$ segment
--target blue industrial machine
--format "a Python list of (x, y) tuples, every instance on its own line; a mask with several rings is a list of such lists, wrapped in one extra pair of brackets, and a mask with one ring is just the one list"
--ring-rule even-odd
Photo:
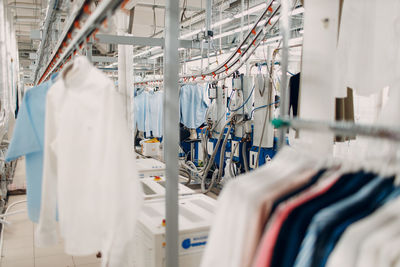
[(231, 87), (215, 83), (208, 85), (208, 94), (211, 102), (206, 117), (206, 127), (197, 130), (197, 139), (183, 141), (181, 146), (186, 155), (191, 155), (186, 160), (192, 161), (199, 171), (202, 181), (207, 179), (210, 186), (221, 181), (227, 177), (231, 177), (251, 170), (268, 163), (275, 155), (277, 141), (274, 135), (274, 127), (269, 123), (273, 118), (275, 106), (273, 102), (275, 98), (269, 77), (261, 74), (254, 76), (246, 76), (235, 73), (232, 79)]

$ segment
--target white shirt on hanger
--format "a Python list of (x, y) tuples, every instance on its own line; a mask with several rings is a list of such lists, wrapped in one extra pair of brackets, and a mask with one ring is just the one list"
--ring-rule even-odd
[(399, 215), (400, 198), (387, 204), (371, 215), (355, 223), (348, 228), (342, 236), (336, 246), (329, 258), (327, 263), (327, 267), (349, 267), (360, 266), (357, 265), (359, 261), (365, 254), (362, 250), (363, 244), (367, 241), (368, 237), (372, 235), (380, 229), (384, 228), (400, 218)]
[(250, 262), (254, 253), (252, 243), (253, 242), (249, 242), (258, 222), (256, 218), (258, 213), (262, 211), (262, 203), (268, 193), (280, 187), (284, 184), (289, 184), (298, 178), (297, 174), (305, 170), (310, 170), (316, 163), (308, 158), (301, 157), (291, 148), (287, 147), (279, 153), (269, 165), (265, 165), (249, 173), (227, 183), (219, 196), (218, 201), (217, 208), (210, 232), (208, 240), (200, 267), (218, 266), (219, 267), (242, 267)]
[(57, 240), (56, 207), (58, 205), (60, 232), (64, 239), (66, 253), (73, 255), (88, 255), (102, 251), (103, 266), (117, 267), (128, 266), (130, 247), (134, 234), (135, 226), (143, 201), (143, 195), (135, 165), (135, 159), (130, 140), (128, 125), (125, 118), (124, 97), (115, 90), (113, 83), (101, 72), (92, 66), (85, 57), (77, 57), (68, 73), (63, 73), (57, 82), (49, 91), (47, 98), (45, 133), (43, 184), (42, 206), (36, 241), (38, 246), (54, 245)]

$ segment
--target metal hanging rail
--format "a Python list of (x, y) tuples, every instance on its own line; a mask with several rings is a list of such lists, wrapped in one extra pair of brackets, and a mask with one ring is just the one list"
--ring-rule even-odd
[(343, 136), (351, 136), (358, 135), (386, 139), (396, 141), (400, 141), (400, 129), (381, 126), (377, 126), (357, 124), (349, 122), (331, 122), (317, 121), (297, 119), (276, 119), (272, 120), (272, 124), (277, 128), (289, 128), (309, 130), (314, 130), (326, 132), (332, 132), (338, 135)]
[[(53, 15), (56, 9), (58, 1), (54, 0), (50, 0), (47, 11), (43, 29), (43, 34), (38, 51), (38, 59), (37, 66), (40, 66), (42, 61), (44, 48), (47, 41), (49, 28), (50, 22), (53, 18)], [(38, 67), (37, 67), (35, 71), (34, 79), (36, 80), (39, 69)]]
[[(79, 14), (77, 15), (78, 19), (73, 21), (73, 25), (65, 33), (65, 37), (58, 42), (57, 48), (54, 52), (47, 66), (45, 71), (38, 82), (39, 83), (49, 78), (50, 74), (59, 69), (62, 69), (64, 63), (68, 62), (72, 58), (72, 54), (77, 52), (78, 49), (82, 47), (84, 43), (89, 41), (89, 38), (92, 34), (94, 38), (101, 24), (106, 21), (107, 18), (111, 16), (116, 9), (123, 3), (125, 4), (127, 0), (102, 0), (92, 14), (89, 7), (88, 1), (84, 1), (83, 10), (80, 10)], [(79, 17), (86, 13), (89, 16), (82, 26)], [(75, 34), (74, 30), (78, 30)]]
[[(84, 5), (87, 5), (90, 0), (84, 0), (86, 1), (81, 1), (80, 4), (73, 13), (68, 20), (61, 35), (60, 36), (59, 40), (55, 47), (56, 47), (51, 56), (50, 59), (53, 60), (59, 51), (59, 50), (62, 46), (63, 43), (67, 38), (68, 33), (73, 31), (74, 27), (74, 22), (79, 20), (79, 18), (82, 13), (82, 12)], [(39, 77), (41, 78), (47, 70), (49, 67), (50, 61), (46, 64), (46, 69), (41, 73)], [(43, 54), (43, 51), (44, 47), (42, 47), (42, 42), (39, 48), (39, 54)], [(39, 71), (39, 67), (36, 69), (35, 79), (36, 83), (38, 78), (37, 76)], [(41, 64), (42, 58), (40, 57), (38, 62), (38, 66), (42, 65)]]

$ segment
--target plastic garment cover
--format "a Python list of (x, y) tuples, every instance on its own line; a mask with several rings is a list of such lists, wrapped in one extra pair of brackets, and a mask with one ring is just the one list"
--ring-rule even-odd
[(114, 267), (129, 266), (132, 242), (134, 237), (135, 227), (143, 201), (143, 194), (135, 164), (135, 157), (130, 140), (130, 134), (125, 112), (125, 97), (115, 89), (111, 80), (90, 64), (85, 57), (77, 57), (68, 73), (63, 73), (48, 93), (46, 101), (45, 132), (43, 179), (41, 211), (35, 241), (38, 246), (47, 246), (57, 244), (57, 225), (55, 219), (56, 206), (58, 205), (60, 233), (64, 239), (66, 253), (73, 255), (89, 255), (102, 251), (103, 266)]
[(201, 126), (205, 121), (206, 112), (208, 107), (206, 89), (204, 85), (200, 84), (186, 84), (181, 87), (180, 92), (180, 122), (188, 128), (195, 129)]
[(396, 0), (388, 0), (384, 1), (374, 0), (346, 0), (343, 5), (337, 52), (337, 59), (335, 71), (335, 83), (336, 93), (335, 97), (346, 97), (347, 87), (353, 88), (359, 95), (369, 95), (375, 93), (385, 87), (390, 85), (400, 77), (400, 1)]

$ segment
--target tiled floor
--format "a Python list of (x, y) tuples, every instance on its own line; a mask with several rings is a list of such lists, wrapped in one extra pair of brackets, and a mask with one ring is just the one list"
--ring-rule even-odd
[[(31, 222), (29, 220), (26, 212), (20, 214), (11, 216), (5, 219), (12, 224), (4, 228), (4, 237), (1, 261), (1, 267), (72, 267), (76, 266), (89, 267), (100, 267), (100, 260), (95, 257), (94, 255), (85, 257), (73, 257), (65, 254), (64, 250), (62, 241), (57, 246), (46, 248), (38, 248), (34, 246), (34, 233), (35, 225)], [(16, 173), (16, 179), (21, 179), (20, 176), (24, 175), (24, 166), (23, 162), (19, 162)], [(26, 203), (22, 203), (10, 208), (9, 212), (25, 209), (26, 211)], [(21, 200), (26, 199), (25, 195), (21, 196), (12, 196), (9, 200), (9, 204)]]

